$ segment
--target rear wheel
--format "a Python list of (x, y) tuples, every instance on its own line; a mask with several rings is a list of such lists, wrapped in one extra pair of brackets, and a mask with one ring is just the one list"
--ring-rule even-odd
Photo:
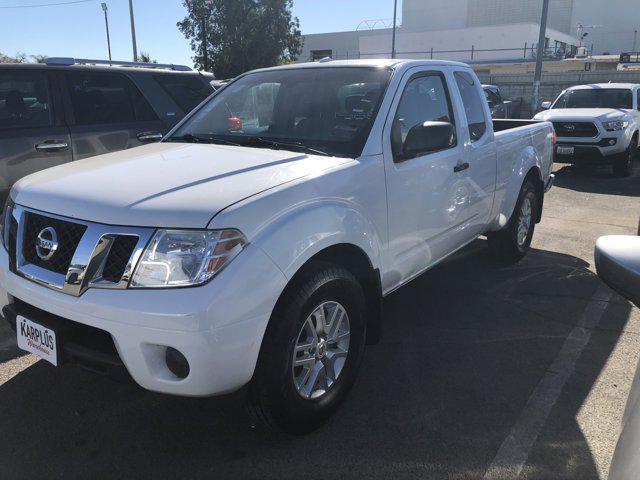
[(309, 432), (319, 427), (336, 409), (354, 382), (364, 351), (366, 329), (365, 322), (365, 301), (362, 289), (351, 273), (343, 268), (321, 262), (308, 270), (285, 293), (271, 319), (265, 335), (255, 374), (249, 392), (249, 408), (256, 418), (270, 426), (277, 426), (289, 433), (298, 434)]
[(613, 164), (613, 171), (614, 175), (622, 177), (627, 177), (631, 175), (633, 170), (633, 163), (634, 159), (638, 154), (638, 138), (634, 137), (630, 143), (626, 151), (618, 157), (615, 160)]
[(490, 232), (487, 236), (489, 248), (494, 257), (503, 262), (508, 263), (515, 263), (525, 256), (530, 247), (535, 228), (536, 219), (538, 218), (538, 209), (539, 201), (534, 184), (528, 179), (524, 184), (520, 192), (513, 214), (506, 227), (502, 230), (495, 232)]

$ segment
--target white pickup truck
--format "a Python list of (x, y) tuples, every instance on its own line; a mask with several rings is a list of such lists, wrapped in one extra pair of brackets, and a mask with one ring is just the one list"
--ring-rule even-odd
[(478, 78), (466, 64), (440, 61), (326, 61), (258, 70), (240, 76), (204, 102), (160, 143), (83, 160), (35, 173), (14, 184), (4, 214), (0, 269), (3, 315), (16, 330), (19, 346), (55, 364), (73, 362), (106, 372), (123, 366), (140, 386), (153, 391), (190, 396), (209, 396), (233, 391), (247, 385), (248, 404), (257, 416), (292, 433), (315, 428), (338, 406), (356, 377), (366, 343), (375, 342), (380, 333), (381, 299), (480, 236), (487, 235), (490, 249), (503, 261), (517, 261), (527, 252), (552, 176), (553, 129), (550, 123), (529, 121), (493, 123)]
[(612, 165), (613, 173), (619, 176), (628, 176), (632, 174), (634, 158), (638, 156), (640, 120), (640, 84), (620, 84), (608, 83), (575, 86), (563, 91), (554, 102), (543, 102), (542, 107), (547, 110), (537, 114), (534, 119), (553, 122), (557, 134), (556, 161), (581, 165)]

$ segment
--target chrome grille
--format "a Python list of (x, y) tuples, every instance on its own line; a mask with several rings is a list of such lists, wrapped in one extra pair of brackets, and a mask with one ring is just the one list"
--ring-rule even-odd
[[(86, 230), (86, 225), (64, 221), (57, 218), (48, 217), (31, 212), (26, 212), (24, 219), (24, 230), (22, 244), (22, 254), (26, 262), (30, 263), (51, 271), (66, 275), (74, 254), (80, 241)], [(37, 255), (36, 248), (36, 243), (39, 233), (47, 227), (53, 227), (57, 233), (59, 245), (54, 255), (48, 260), (43, 260)]]
[[(8, 238), (11, 270), (15, 273), (35, 282), (71, 295), (80, 296), (87, 288), (127, 288), (132, 273), (144, 247), (154, 233), (155, 229), (111, 226), (67, 218), (26, 208), (16, 204), (11, 211), (10, 225)], [(48, 228), (53, 228), (57, 235), (57, 248), (51, 258), (43, 258), (36, 252), (36, 243), (41, 232)]]

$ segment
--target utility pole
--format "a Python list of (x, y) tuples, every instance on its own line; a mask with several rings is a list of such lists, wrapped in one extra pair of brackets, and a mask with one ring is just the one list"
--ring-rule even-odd
[(129, 0), (130, 20), (133, 51), (133, 61), (136, 62), (138, 61), (137, 49), (136, 38), (134, 18), (133, 7), (133, 0)]
[(396, 29), (397, 7), (397, 0), (394, 0), (393, 26), (392, 33), (392, 44), (391, 57), (392, 59), (396, 58), (396, 51), (395, 47), (396, 41)]
[(107, 13), (108, 9), (107, 4), (103, 2), (102, 4), (101, 2), (101, 7), (104, 13), (106, 32), (108, 48), (109, 61), (113, 60), (112, 59), (110, 44), (109, 26), (108, 23), (108, 15)]
[(537, 50), (536, 62), (533, 86), (533, 92), (531, 106), (531, 111), (532, 115), (536, 113), (539, 105), (539, 94), (543, 59), (546, 35), (546, 28), (548, 13), (549, 0), (543, 0), (542, 15), (541, 17), (540, 28)]

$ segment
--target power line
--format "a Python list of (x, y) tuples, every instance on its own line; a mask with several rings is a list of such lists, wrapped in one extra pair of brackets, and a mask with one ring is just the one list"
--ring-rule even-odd
[(9, 9), (30, 8), (46, 7), (53, 6), (58, 6), (76, 4), (93, 2), (97, 2), (97, 0), (77, 0), (73, 1), (61, 2), (56, 3), (40, 4), (22, 5), (0, 6), (0, 9)]

